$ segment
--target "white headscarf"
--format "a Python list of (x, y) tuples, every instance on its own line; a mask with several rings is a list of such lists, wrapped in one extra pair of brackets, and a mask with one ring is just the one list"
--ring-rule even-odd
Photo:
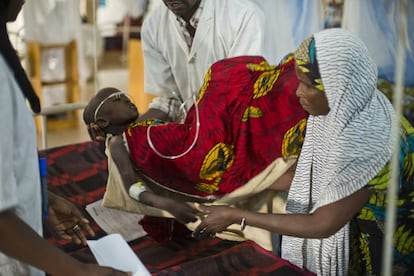
[[(367, 49), (358, 37), (342, 29), (327, 29), (314, 35), (318, 63), (321, 77), (331, 111), (325, 116), (310, 116), (308, 120), (305, 140), (287, 200), (287, 213), (312, 213), (318, 208), (345, 198), (367, 185), (391, 158), (392, 150), (392, 141), (391, 126), (395, 116), (392, 106), (383, 94), (376, 89), (377, 79), (377, 67), (369, 56)], [(334, 235), (325, 239), (305, 239), (283, 236), (282, 257), (297, 265), (306, 268), (320, 275), (343, 275), (347, 273), (349, 258), (349, 222)]]

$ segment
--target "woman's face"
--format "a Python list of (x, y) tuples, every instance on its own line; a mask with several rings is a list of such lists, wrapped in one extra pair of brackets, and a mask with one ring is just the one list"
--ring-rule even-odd
[(327, 115), (330, 109), (327, 98), (324, 92), (319, 90), (313, 86), (309, 78), (295, 65), (296, 74), (299, 80), (299, 84), (295, 94), (300, 98), (300, 103), (305, 110), (311, 115), (316, 116), (323, 115)]

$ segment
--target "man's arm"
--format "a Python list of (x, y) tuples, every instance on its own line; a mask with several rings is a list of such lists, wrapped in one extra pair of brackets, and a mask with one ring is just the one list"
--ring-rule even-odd
[(182, 92), (178, 84), (177, 74), (184, 74), (181, 72), (173, 72), (175, 66), (167, 56), (175, 56), (174, 45), (179, 45), (178, 41), (182, 39), (179, 35), (170, 32), (169, 25), (175, 24), (175, 16), (168, 16), (171, 12), (162, 3), (154, 12), (148, 15), (141, 28), (141, 39), (144, 64), (144, 89), (145, 93), (156, 96), (150, 103), (150, 109), (156, 109), (163, 112), (164, 116), (158, 114), (149, 116), (143, 115), (145, 119), (157, 118), (166, 121), (174, 121), (179, 106), (185, 98), (180, 100)]
[(171, 121), (171, 118), (169, 118), (168, 114), (160, 110), (154, 108), (150, 108), (143, 114), (139, 116), (138, 121), (142, 121), (141, 122), (151, 119), (156, 119), (160, 120), (164, 122)]

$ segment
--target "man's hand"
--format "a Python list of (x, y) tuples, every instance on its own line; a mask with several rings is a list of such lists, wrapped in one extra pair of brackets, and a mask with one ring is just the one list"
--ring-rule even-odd
[(152, 108), (150, 108), (143, 114), (139, 116), (138, 121), (143, 122), (147, 120), (156, 119), (166, 122), (171, 121), (171, 118), (169, 118), (168, 114), (167, 114), (160, 110)]
[(48, 221), (60, 237), (67, 240), (71, 240), (76, 244), (81, 244), (86, 245), (87, 241), (84, 232), (85, 232), (91, 236), (95, 236), (95, 233), (89, 225), (89, 221), (85, 218), (75, 205), (67, 200), (49, 191), (49, 214)]

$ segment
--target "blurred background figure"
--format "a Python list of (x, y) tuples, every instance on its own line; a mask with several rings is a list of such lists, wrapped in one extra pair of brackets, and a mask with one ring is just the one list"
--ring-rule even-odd
[(344, 0), (342, 26), (347, 29), (355, 33), (363, 40), (371, 54), (379, 69), (379, 77), (390, 82), (394, 82), (395, 74), (395, 67), (398, 37), (400, 31), (406, 37), (406, 55), (405, 86), (414, 86), (414, 1), (406, 1), (407, 7), (401, 7), (407, 13), (407, 20), (404, 31), (399, 29), (399, 21), (401, 17), (400, 5), (404, 1), (396, 0), (367, 0), (363, 1), (355, 0)]
[[(344, 0), (343, 10), (342, 27), (343, 27), (357, 34), (364, 42), (378, 67), (379, 80), (379, 88), (386, 94), (388, 98), (392, 99), (397, 56), (398, 37), (400, 33), (404, 36), (405, 42), (405, 67), (404, 84), (405, 86), (403, 103), (404, 105), (404, 114), (413, 124), (414, 120), (414, 17), (414, 1), (410, 0), (406, 1), (394, 0), (366, 0), (362, 1), (354, 0)], [(399, 23), (402, 11), (406, 12), (406, 21), (403, 28), (399, 30)], [(406, 6), (402, 6), (405, 1)]]
[(283, 0), (250, 0), (257, 4), (262, 10), (265, 16), (266, 25), (265, 34), (265, 57), (270, 64), (278, 64), (283, 57), (296, 49), (303, 40), (312, 34), (323, 29), (324, 25), (324, 5), (323, 0), (291, 0), (287, 1)]

